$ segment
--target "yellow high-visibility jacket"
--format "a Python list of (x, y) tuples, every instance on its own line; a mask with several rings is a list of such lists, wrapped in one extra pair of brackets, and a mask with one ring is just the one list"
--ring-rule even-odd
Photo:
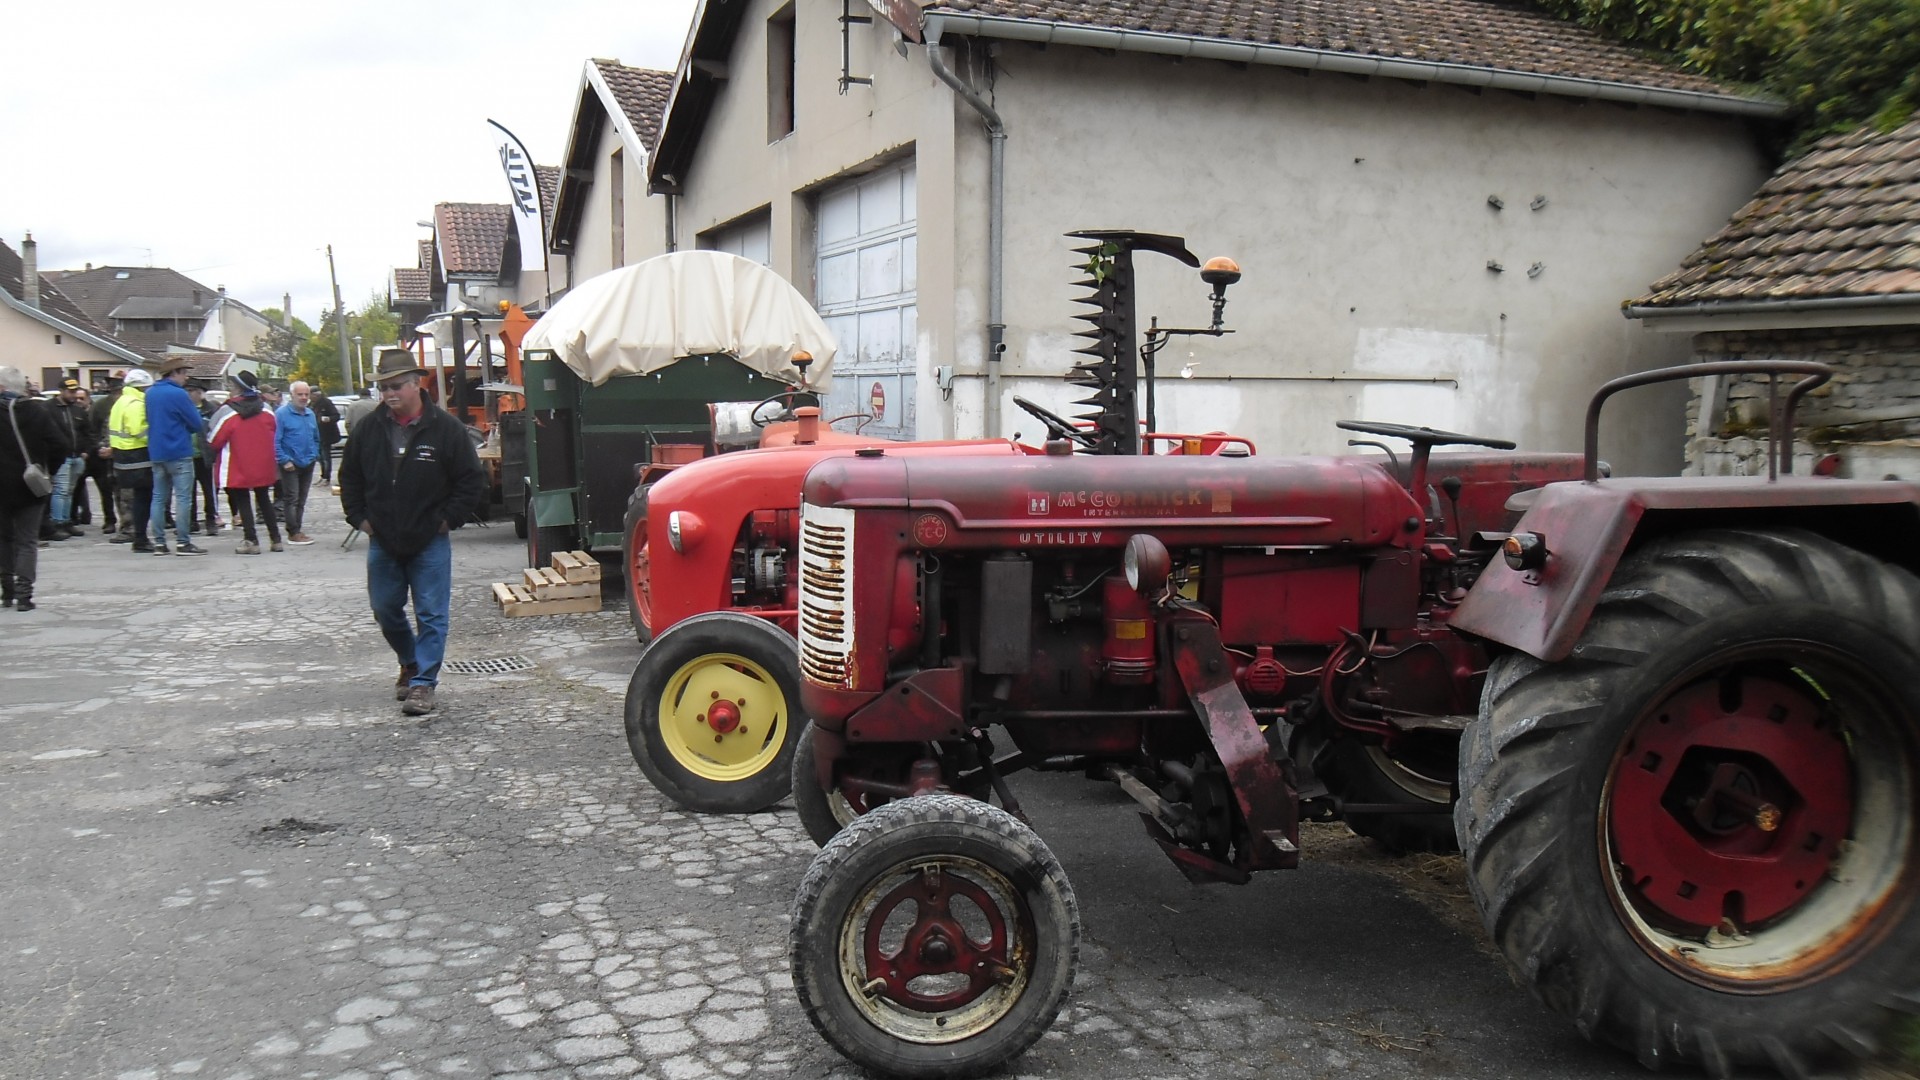
[(109, 444), (114, 451), (144, 449), (148, 446), (148, 423), (143, 389), (136, 387), (128, 386), (123, 388), (109, 415)]

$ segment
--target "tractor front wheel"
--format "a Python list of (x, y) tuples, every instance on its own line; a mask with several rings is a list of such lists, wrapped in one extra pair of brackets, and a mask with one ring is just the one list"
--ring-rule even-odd
[(813, 726), (809, 721), (801, 733), (793, 756), (792, 779), (792, 794), (797, 814), (804, 829), (817, 846), (823, 847), (860, 814), (837, 785), (830, 789), (823, 789), (818, 778)]
[(1414, 812), (1400, 814), (1356, 813), (1344, 819), (1351, 830), (1395, 852), (1450, 853), (1458, 849), (1449, 812), (1458, 753), (1458, 737), (1444, 732), (1417, 732), (1403, 736), (1393, 750), (1346, 735), (1327, 742), (1313, 764), (1323, 781), (1346, 802), (1403, 806)]
[(625, 513), (623, 525), (623, 567), (629, 615), (640, 644), (646, 645), (653, 637), (653, 610), (651, 592), (650, 555), (647, 530), (649, 485), (637, 487), (630, 497)]
[(1480, 717), (1462, 742), (1456, 823), (1475, 900), (1495, 941), (1535, 993), (1593, 1039), (1633, 1051), (1646, 1066), (1693, 1061), (1720, 1078), (1756, 1065), (1803, 1077), (1830, 1060), (1870, 1056), (1895, 1012), (1920, 1004), (1920, 688), (1920, 579), (1818, 535), (1797, 531), (1713, 530), (1658, 539), (1621, 563), (1569, 659), (1551, 665), (1517, 653), (1498, 660), (1488, 675)]
[(699, 812), (740, 813), (760, 811), (787, 797), (791, 778), (791, 761), (801, 724), (793, 713), (798, 701), (797, 648), (794, 639), (764, 620), (732, 612), (712, 612), (682, 621), (659, 636), (645, 651), (630, 681), (625, 703), (625, 729), (632, 757), (656, 787), (682, 806)]
[(828, 1042), (855, 1063), (883, 1075), (918, 1078), (970, 1077), (992, 1070), (1024, 1052), (1053, 1025), (1072, 982), (1079, 935), (1077, 901), (1058, 861), (1036, 834), (1002, 810), (959, 796), (934, 793), (887, 804), (851, 824), (814, 858), (795, 897), (791, 930), (791, 966), (796, 993), (811, 1023)]

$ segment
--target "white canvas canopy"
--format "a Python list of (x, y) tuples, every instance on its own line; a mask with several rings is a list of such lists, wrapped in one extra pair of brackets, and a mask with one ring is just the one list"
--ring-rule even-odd
[(523, 343), (523, 351), (551, 350), (579, 377), (595, 387), (617, 376), (652, 373), (686, 357), (725, 353), (760, 374), (796, 385), (800, 374), (790, 363), (793, 353), (804, 350), (814, 357), (806, 381), (815, 390), (826, 389), (837, 345), (820, 316), (788, 282), (762, 265), (734, 255), (711, 251), (687, 251), (666, 254), (596, 276), (575, 287), (535, 324)]

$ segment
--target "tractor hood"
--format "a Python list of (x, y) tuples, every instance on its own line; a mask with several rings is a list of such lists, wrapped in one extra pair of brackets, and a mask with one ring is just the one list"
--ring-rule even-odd
[(794, 352), (805, 351), (814, 357), (805, 382), (812, 390), (826, 389), (837, 347), (827, 326), (810, 304), (779, 275), (755, 262), (719, 251), (682, 251), (664, 255), (587, 279), (554, 304), (526, 335), (523, 351), (551, 350), (581, 379), (596, 387), (617, 376), (650, 374), (689, 356), (727, 355), (760, 374), (797, 386), (802, 378), (791, 362)]

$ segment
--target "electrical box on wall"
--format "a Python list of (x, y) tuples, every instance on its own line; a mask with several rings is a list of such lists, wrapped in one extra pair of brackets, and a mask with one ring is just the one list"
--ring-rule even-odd
[(932, 369), (937, 389), (944, 391), (949, 391), (953, 388), (954, 374), (954, 369), (952, 365), (937, 365)]

